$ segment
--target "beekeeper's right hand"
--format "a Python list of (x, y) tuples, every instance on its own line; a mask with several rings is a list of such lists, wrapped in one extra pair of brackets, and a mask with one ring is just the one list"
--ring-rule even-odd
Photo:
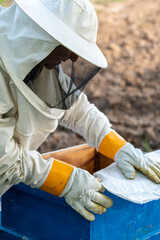
[(69, 205), (86, 219), (89, 221), (93, 221), (95, 218), (93, 214), (91, 212), (99, 214), (106, 212), (106, 209), (111, 207), (113, 204), (112, 200), (108, 197), (101, 193), (105, 191), (105, 189), (101, 183), (98, 179), (94, 177), (86, 171), (82, 169), (76, 168), (75, 167), (74, 179), (73, 177), (72, 184), (69, 190), (64, 196), (64, 197), (66, 201)]
[(40, 188), (43, 190), (58, 196), (60, 197), (64, 197), (66, 201), (69, 205), (86, 219), (89, 221), (93, 221), (95, 218), (92, 213), (96, 213), (101, 214), (105, 212), (107, 208), (111, 207), (113, 203), (112, 200), (103, 194), (101, 193), (105, 190), (100, 181), (88, 172), (82, 169), (77, 168), (65, 163), (58, 160), (54, 159), (54, 161), (50, 172), (45, 182)]

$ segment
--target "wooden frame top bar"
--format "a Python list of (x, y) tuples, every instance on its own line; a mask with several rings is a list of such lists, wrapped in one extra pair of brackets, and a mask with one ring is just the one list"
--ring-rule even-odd
[(60, 150), (42, 154), (43, 158), (46, 159), (51, 158), (55, 158), (59, 160), (63, 161), (74, 166), (84, 169), (90, 172), (90, 173), (94, 173), (94, 172), (99, 170), (109, 165), (113, 162), (111, 159), (107, 158), (103, 155), (98, 153), (94, 147), (91, 147), (87, 144), (82, 144), (84, 145), (80, 145)]

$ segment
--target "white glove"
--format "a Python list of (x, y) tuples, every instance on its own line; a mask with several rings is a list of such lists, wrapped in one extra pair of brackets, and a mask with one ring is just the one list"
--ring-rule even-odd
[[(110, 208), (113, 204), (112, 200), (103, 194), (100, 194), (105, 191), (105, 189), (102, 185), (100, 181), (96, 178), (83, 169), (75, 168), (68, 182), (66, 187), (60, 197), (64, 197), (67, 203), (76, 211), (89, 221), (94, 221), (95, 218), (93, 214), (88, 211), (90, 211), (94, 213), (102, 214), (102, 213), (106, 212), (106, 208)], [(70, 190), (66, 193), (68, 186), (69, 186)]]
[(160, 151), (157, 151), (144, 154), (143, 153), (140, 149), (135, 149), (130, 143), (126, 143), (116, 154), (114, 158), (115, 161), (122, 172), (126, 178), (130, 179), (134, 179), (135, 177), (135, 168), (139, 170), (140, 172), (144, 174), (154, 182), (156, 183), (160, 183)]

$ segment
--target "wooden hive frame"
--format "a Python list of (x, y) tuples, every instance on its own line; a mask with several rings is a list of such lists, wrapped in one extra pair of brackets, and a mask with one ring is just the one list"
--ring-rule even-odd
[(105, 167), (106, 167), (112, 163), (113, 163), (113, 160), (112, 160), (97, 152), (96, 152), (95, 148), (88, 146), (90, 145), (84, 144), (82, 145), (81, 145), (64, 149), (56, 151), (43, 154), (42, 155), (44, 159), (49, 159), (47, 158), (53, 157), (59, 160), (63, 161), (67, 163), (86, 170), (90, 172), (92, 174), (97, 171)]

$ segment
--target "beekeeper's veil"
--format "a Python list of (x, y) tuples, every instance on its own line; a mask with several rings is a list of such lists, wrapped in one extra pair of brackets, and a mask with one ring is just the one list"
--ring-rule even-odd
[[(42, 70), (38, 64), (45, 58), (59, 45), (63, 45), (64, 46), (79, 56), (79, 61), (77, 61), (75, 65), (70, 61), (66, 61), (63, 67), (63, 71), (70, 77), (62, 77), (62, 69), (60, 65), (55, 66), (55, 76), (53, 76), (55, 89), (51, 89), (56, 96), (53, 102), (48, 102), (41, 99), (47, 105), (51, 108), (66, 109), (70, 108), (77, 99), (83, 89), (90, 79), (97, 73), (100, 68), (104, 68), (107, 66), (107, 62), (104, 56), (97, 46), (96, 44), (97, 32), (97, 19), (96, 14), (92, 6), (88, 0), (15, 0), (16, 3), (12, 5), (9, 9), (4, 9), (0, 8), (0, 36), (1, 40), (0, 52), (1, 64), (12, 78), (19, 89), (32, 104), (39, 99), (33, 96), (34, 88), (34, 77), (40, 74)], [(27, 85), (26, 89), (23, 84)], [(56, 95), (56, 92), (61, 93)]]

